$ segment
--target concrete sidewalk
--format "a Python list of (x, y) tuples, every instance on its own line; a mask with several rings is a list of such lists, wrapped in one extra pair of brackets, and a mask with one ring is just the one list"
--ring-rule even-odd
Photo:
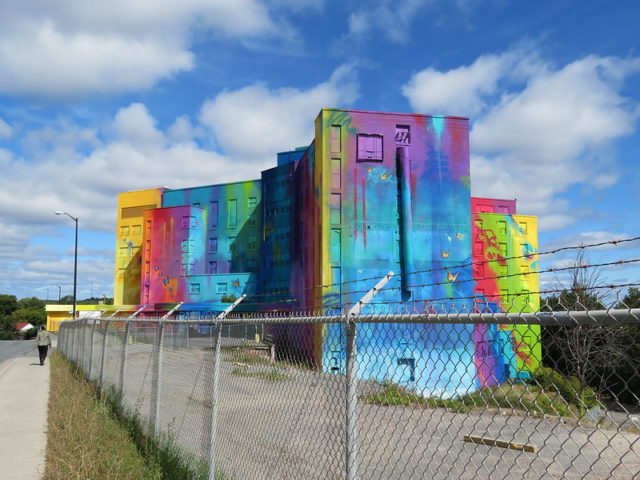
[[(37, 347), (34, 340), (27, 340), (33, 346), (23, 354), (0, 363), (0, 477), (4, 480), (36, 480), (41, 478), (44, 472), (46, 445), (47, 410), (49, 391), (49, 380), (50, 370), (48, 357), (43, 367), (39, 364)], [(55, 338), (52, 334), (52, 340), (55, 346)]]

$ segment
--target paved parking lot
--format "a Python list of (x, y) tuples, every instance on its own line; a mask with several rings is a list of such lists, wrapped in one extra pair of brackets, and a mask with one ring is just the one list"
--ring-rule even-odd
[[(162, 429), (195, 455), (207, 459), (212, 425), (212, 404), (217, 398), (216, 447), (217, 467), (231, 478), (267, 479), (344, 478), (346, 394), (343, 377), (280, 364), (272, 366), (265, 360), (247, 362), (246, 350), (225, 350), (219, 376), (219, 396), (214, 398), (212, 388), (213, 368), (212, 351), (203, 348), (207, 341), (201, 344), (192, 341), (189, 348), (164, 348), (160, 404)], [(469, 413), (455, 413), (439, 408), (370, 405), (360, 401), (358, 405), (358, 459), (360, 478), (432, 478), (436, 479), (519, 478), (611, 478), (630, 479), (640, 476), (640, 437), (635, 433), (616, 428), (614, 418), (607, 429), (583, 424), (568, 419), (532, 417), (525, 413), (493, 409), (478, 409)], [(148, 417), (152, 404), (152, 346), (147, 343), (129, 344), (125, 398), (126, 403)], [(464, 435), (476, 435), (535, 445), (539, 451), (531, 453), (463, 442)], [(105, 379), (118, 386), (121, 346), (113, 341), (106, 358)], [(361, 382), (361, 395), (365, 395), (372, 384)], [(98, 356), (101, 344), (96, 336), (94, 354)], [(95, 357), (92, 365), (100, 364)]]

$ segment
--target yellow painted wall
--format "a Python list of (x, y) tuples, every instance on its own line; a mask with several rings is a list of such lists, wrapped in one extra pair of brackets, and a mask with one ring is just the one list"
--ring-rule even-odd
[[(114, 317), (126, 316), (130, 315), (137, 309), (137, 305), (113, 305), (95, 304), (93, 305), (77, 305), (78, 316), (82, 316), (83, 312), (102, 312), (102, 316), (110, 316), (116, 313)], [(48, 331), (54, 332), (58, 332), (60, 323), (64, 322), (72, 319), (72, 305), (46, 305), (45, 309), (47, 316), (47, 320), (46, 327)]]
[(114, 278), (114, 305), (137, 305), (140, 301), (141, 247), (143, 243), (144, 226), (143, 221), (143, 212), (148, 209), (160, 207), (165, 188), (149, 189), (120, 193), (118, 197), (118, 204), (116, 230), (115, 265)]

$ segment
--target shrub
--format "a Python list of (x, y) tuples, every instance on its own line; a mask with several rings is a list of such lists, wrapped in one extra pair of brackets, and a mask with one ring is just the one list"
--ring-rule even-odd
[(578, 378), (574, 376), (568, 378), (552, 368), (546, 367), (540, 367), (534, 373), (530, 383), (537, 385), (545, 390), (558, 392), (569, 404), (589, 408), (598, 405), (597, 396), (594, 390), (587, 385), (581, 384)]
[(21, 336), (24, 338), (22, 339), (28, 340), (36, 337), (37, 335), (37, 331), (39, 331), (35, 328), (31, 328), (31, 329), (25, 331), (21, 333)]

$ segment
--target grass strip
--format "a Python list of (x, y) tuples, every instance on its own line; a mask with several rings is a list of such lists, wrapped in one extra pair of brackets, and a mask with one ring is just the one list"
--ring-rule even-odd
[(581, 418), (580, 406), (567, 402), (558, 392), (545, 390), (537, 386), (516, 384), (509, 383), (493, 387), (481, 389), (475, 392), (452, 398), (424, 397), (416, 394), (396, 384), (385, 382), (383, 391), (366, 396), (362, 398), (365, 403), (389, 406), (395, 405), (419, 408), (445, 408), (458, 413), (466, 413), (475, 408), (500, 408), (515, 411), (521, 411), (531, 415), (548, 415)]
[(131, 439), (127, 430), (109, 415), (109, 407), (97, 400), (95, 388), (84, 380), (77, 368), (55, 351), (51, 356), (50, 394), (48, 408), (48, 423), (46, 464), (44, 480), (92, 479), (115, 480), (159, 480), (163, 478), (159, 465), (152, 462), (147, 462)]
[(251, 371), (245, 368), (234, 368), (231, 373), (234, 375), (259, 379), (273, 382), (277, 382), (287, 380), (288, 376), (274, 368), (270, 370), (266, 371)]
[[(86, 380), (83, 372), (73, 363), (67, 360), (56, 351), (51, 355), (51, 380), (50, 385), (48, 443), (44, 480), (90, 479), (113, 480), (206, 480), (208, 475), (207, 463), (183, 451), (170, 437), (153, 438), (148, 435), (149, 427), (136, 415), (122, 408), (117, 393), (112, 390), (100, 391)], [(228, 477), (217, 471), (215, 478), (222, 480)]]

